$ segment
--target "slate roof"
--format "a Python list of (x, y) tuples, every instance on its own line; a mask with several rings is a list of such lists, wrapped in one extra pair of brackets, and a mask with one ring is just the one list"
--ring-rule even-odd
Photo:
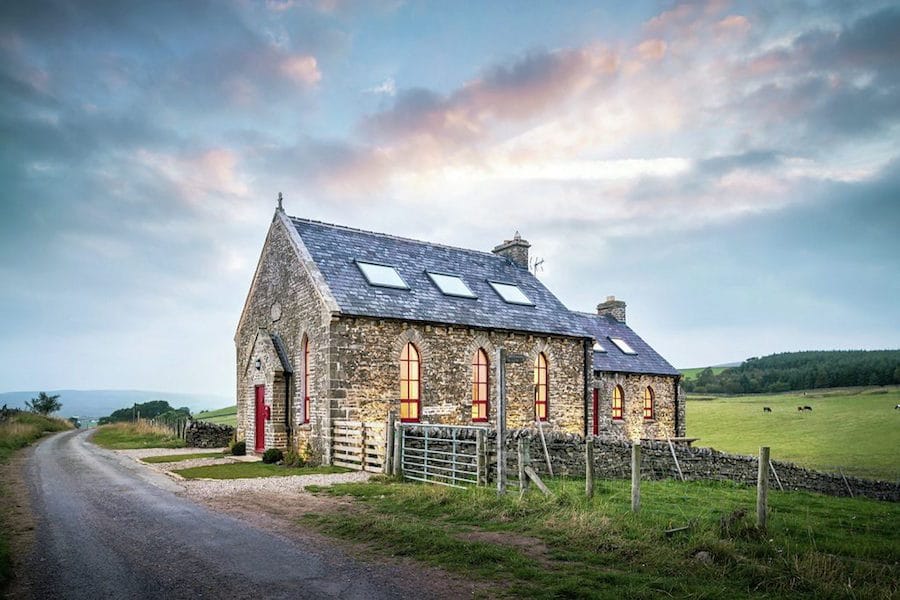
[[(595, 371), (602, 371), (632, 373), (645, 373), (663, 375), (680, 375), (679, 371), (672, 366), (628, 326), (607, 315), (575, 312), (585, 329), (607, 352), (593, 352), (593, 364)], [(608, 338), (618, 338), (623, 340), (637, 353), (632, 356), (623, 352)]]
[[(490, 253), (434, 244), (309, 220), (291, 217), (291, 221), (322, 274), (342, 314), (419, 321), (575, 337), (588, 337), (581, 318), (567, 308), (526, 269), (519, 267), (507, 258)], [(408, 291), (369, 285), (354, 260), (394, 266), (409, 287)], [(426, 271), (460, 276), (477, 297), (473, 299), (444, 295), (427, 275)], [(489, 284), (487, 280), (516, 284), (535, 305), (527, 306), (506, 303)]]

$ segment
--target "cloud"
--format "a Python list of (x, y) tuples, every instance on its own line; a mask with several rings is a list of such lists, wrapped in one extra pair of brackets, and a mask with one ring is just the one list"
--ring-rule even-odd
[(391, 76), (379, 84), (378, 85), (362, 90), (367, 93), (392, 97), (396, 96), (397, 91), (395, 81)]
[(292, 55), (282, 59), (279, 67), (281, 71), (285, 76), (299, 84), (305, 86), (312, 86), (318, 83), (322, 77), (321, 73), (318, 68), (317, 60), (314, 56), (304, 55)]

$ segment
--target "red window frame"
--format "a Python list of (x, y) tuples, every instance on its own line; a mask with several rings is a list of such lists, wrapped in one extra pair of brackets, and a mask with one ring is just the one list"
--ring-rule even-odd
[(479, 348), (475, 353), (472, 363), (472, 422), (487, 422), (489, 418), (489, 373), (490, 363), (486, 352), (483, 348)]
[(421, 363), (419, 351), (414, 344), (408, 342), (401, 353), (400, 364), (400, 414), (402, 422), (419, 422), (420, 416), (421, 372)]
[(304, 342), (304, 365), (303, 388), (304, 407), (303, 420), (304, 425), (310, 423), (310, 402), (309, 389), (310, 367), (310, 359), (309, 338), (307, 337)]
[(619, 384), (614, 387), (611, 407), (612, 409), (612, 418), (615, 420), (622, 420), (624, 417), (624, 391)]
[(649, 386), (644, 390), (643, 409), (643, 416), (645, 420), (654, 420), (654, 393), (651, 387)]
[(538, 421), (547, 421), (549, 413), (549, 396), (548, 373), (547, 361), (546, 357), (543, 353), (539, 353), (535, 360), (534, 369), (534, 403), (535, 419)]

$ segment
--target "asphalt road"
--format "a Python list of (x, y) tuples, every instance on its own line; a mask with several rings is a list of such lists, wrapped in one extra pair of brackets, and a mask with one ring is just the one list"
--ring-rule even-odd
[(76, 431), (53, 436), (37, 445), (25, 469), (37, 521), (36, 542), (24, 583), (29, 595), (35, 598), (95, 599), (106, 598), (158, 598), (162, 599), (245, 598), (421, 598), (428, 595), (408, 577), (399, 577), (395, 566), (365, 564), (324, 543), (302, 543), (259, 528), (235, 518), (215, 512), (177, 495), (180, 486), (169, 478), (135, 463), (129, 458), (99, 448), (86, 441), (89, 431)]

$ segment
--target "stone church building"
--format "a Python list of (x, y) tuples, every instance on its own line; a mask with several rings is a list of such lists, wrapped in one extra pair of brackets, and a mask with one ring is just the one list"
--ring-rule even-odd
[(517, 361), (506, 364), (507, 427), (518, 428), (536, 425), (577, 433), (630, 439), (684, 436), (684, 402), (679, 387), (680, 374), (625, 324), (625, 303), (610, 297), (591, 314), (569, 311), (528, 269), (529, 244), (517, 235), (488, 252), (451, 247), (287, 216), (279, 206), (273, 218), (235, 334), (237, 379), (238, 439), (246, 439), (248, 450), (259, 452), (272, 447), (307, 451), (329, 463), (333, 420), (384, 421), (392, 409), (402, 421), (492, 426), (496, 419), (497, 351), (501, 347)]

